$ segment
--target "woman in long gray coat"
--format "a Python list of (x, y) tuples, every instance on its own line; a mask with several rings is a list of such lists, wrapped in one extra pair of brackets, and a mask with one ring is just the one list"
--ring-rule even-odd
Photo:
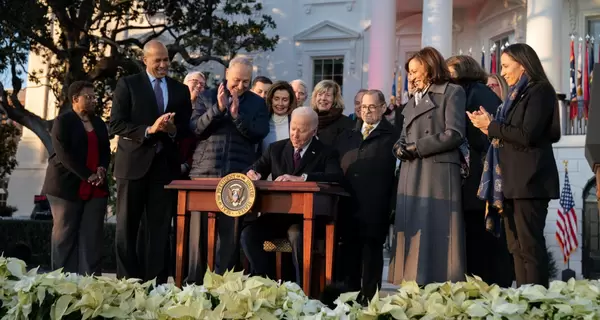
[(409, 59), (405, 67), (415, 93), (402, 111), (405, 118), (400, 138), (393, 148), (394, 155), (402, 161), (398, 188), (395, 223), (395, 242), (388, 280), (399, 285), (403, 280), (414, 281), (421, 285), (437, 282), (464, 280), (465, 268), (465, 235), (461, 204), (461, 153), (459, 149), (465, 138), (466, 117), (465, 112), (466, 99), (464, 90), (460, 86), (448, 83), (450, 76), (447, 66), (441, 54), (434, 48), (426, 47)]

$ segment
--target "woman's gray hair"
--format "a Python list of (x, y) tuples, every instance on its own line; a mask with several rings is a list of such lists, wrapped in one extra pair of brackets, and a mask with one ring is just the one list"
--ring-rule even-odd
[(303, 106), (302, 107), (298, 107), (292, 111), (291, 118), (298, 117), (298, 116), (310, 118), (312, 127), (311, 129), (316, 129), (318, 126), (318, 114), (311, 107)]
[(189, 80), (193, 78), (199, 77), (206, 81), (206, 77), (205, 76), (202, 72), (198, 71), (194, 71), (189, 73), (185, 76), (185, 77), (183, 82), (185, 83)]

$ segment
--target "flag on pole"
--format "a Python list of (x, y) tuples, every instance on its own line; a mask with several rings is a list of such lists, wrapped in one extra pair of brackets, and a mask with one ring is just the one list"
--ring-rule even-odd
[(586, 120), (588, 118), (589, 104), (590, 93), (589, 90), (590, 90), (593, 78), (593, 68), (595, 63), (595, 59), (594, 54), (595, 56), (594, 45), (594, 37), (592, 36), (590, 40), (589, 51), (588, 72), (588, 81), (587, 85), (588, 91), (587, 98), (588, 96), (588, 102), (586, 106), (585, 115)]
[(486, 51), (482, 50), (481, 55), (481, 63), (482, 69), (483, 67), (485, 71), (485, 52)]
[(589, 71), (588, 69), (589, 75), (589, 82), (591, 85), (593, 78), (593, 69), (595, 62), (595, 56), (594, 58), (595, 52), (594, 44), (595, 40), (593, 36), (591, 37), (590, 48), (590, 53), (589, 58), (590, 56), (589, 67)]
[(574, 42), (574, 36), (571, 36), (570, 49), (570, 102), (571, 100), (570, 107), (569, 116), (571, 120), (575, 119), (577, 116), (577, 100), (576, 81), (575, 59)]
[(394, 72), (393, 77), (393, 81), (391, 90), (392, 90), (391, 96), (394, 97), (396, 97), (397, 85), (396, 80), (397, 82), (396, 72)]
[(496, 56), (495, 49), (491, 54), (491, 58), (490, 73), (492, 74), (496, 74), (497, 72), (497, 68), (496, 64), (497, 64), (496, 60)]
[(589, 94), (589, 36), (590, 35), (586, 36), (585, 45), (585, 55), (584, 59), (583, 78), (583, 92), (584, 110), (583, 116), (587, 119), (588, 112)]
[(575, 203), (574, 202), (568, 175), (568, 171), (565, 167), (565, 179), (559, 203), (561, 208), (557, 209), (558, 215), (556, 237), (563, 254), (564, 262), (567, 263), (571, 254), (575, 251), (578, 246), (577, 233), (577, 215), (574, 208)]
[(403, 104), (407, 103), (409, 99), (408, 88), (408, 73), (407, 73), (404, 78), (402, 93), (402, 104)]
[(583, 38), (579, 38), (578, 50), (577, 73), (577, 104), (578, 108), (577, 113), (580, 118), (583, 112), (583, 78), (582, 80), (583, 74)]

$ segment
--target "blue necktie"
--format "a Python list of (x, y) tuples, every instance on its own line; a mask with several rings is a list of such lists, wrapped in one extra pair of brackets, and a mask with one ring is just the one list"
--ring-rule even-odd
[[(164, 101), (163, 92), (161, 86), (162, 79), (155, 78), (154, 83), (154, 91), (157, 103), (158, 109), (158, 114), (161, 115), (164, 113)], [(158, 141), (156, 145), (156, 153), (158, 153), (163, 150), (162, 142)]]
[(161, 86), (162, 79), (155, 79), (154, 82), (154, 91), (157, 103), (158, 109), (158, 114), (161, 115), (164, 113), (164, 101), (163, 92)]

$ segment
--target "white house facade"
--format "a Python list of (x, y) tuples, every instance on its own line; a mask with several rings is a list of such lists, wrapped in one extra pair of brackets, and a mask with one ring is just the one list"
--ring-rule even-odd
[[(311, 90), (317, 82), (325, 78), (334, 80), (342, 86), (344, 99), (349, 106), (359, 88), (378, 88), (391, 97), (394, 78), (404, 79), (403, 67), (408, 56), (422, 47), (429, 45), (437, 48), (447, 57), (460, 52), (472, 54), (478, 61), (484, 50), (486, 70), (490, 69), (490, 51), (494, 44), (497, 51), (506, 43), (526, 42), (536, 50), (557, 93), (569, 93), (569, 36), (575, 33), (577, 37), (594, 36), (600, 41), (600, 0), (262, 0), (264, 7), (262, 13), (272, 15), (278, 28), (267, 32), (280, 35), (280, 42), (273, 52), (249, 53), (255, 64), (255, 75), (263, 75), (275, 80), (303, 79)], [(580, 246), (571, 258), (570, 266), (579, 276), (596, 277), (600, 270), (600, 242), (600, 226), (591, 169), (584, 157), (586, 119), (570, 121), (563, 117), (563, 138), (555, 146), (555, 155), (562, 182), (564, 177), (563, 160), (568, 160), (568, 168), (577, 211)], [(44, 176), (47, 156), (41, 144), (31, 132), (25, 132), (18, 150), (19, 166), (10, 179), (8, 204), (17, 206), (21, 215), (29, 215), (33, 206), (33, 195), (40, 191)], [(42, 87), (29, 87), (27, 91), (27, 109), (49, 119), (55, 115), (52, 93)], [(546, 228), (546, 239), (560, 270), (565, 268), (555, 237), (558, 200), (550, 203)], [(196, 69), (223, 75), (223, 66), (208, 63)], [(30, 70), (43, 68), (40, 58), (32, 55), (29, 64)], [(397, 87), (402, 88), (402, 81), (398, 81)], [(347, 106), (346, 113), (353, 112)], [(564, 107), (561, 116), (566, 114)]]

